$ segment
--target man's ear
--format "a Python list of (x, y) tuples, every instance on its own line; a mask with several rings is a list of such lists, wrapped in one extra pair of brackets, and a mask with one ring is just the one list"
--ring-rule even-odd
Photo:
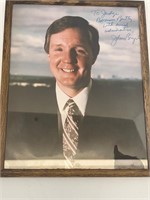
[(50, 62), (50, 54), (48, 54), (48, 59)]

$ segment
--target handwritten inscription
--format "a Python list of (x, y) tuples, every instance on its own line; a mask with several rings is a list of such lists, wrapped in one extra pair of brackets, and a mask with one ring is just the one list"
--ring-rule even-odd
[(125, 15), (127, 16), (122, 15), (118, 12), (111, 10), (99, 9), (95, 9), (97, 10), (92, 10), (91, 13), (94, 17), (96, 22), (102, 24), (105, 34), (106, 33), (113, 34), (110, 36), (111, 40), (111, 45), (114, 46), (120, 41), (123, 40), (129, 42), (134, 45), (139, 38), (139, 35), (136, 33), (134, 33), (134, 28), (133, 28), (136, 24), (136, 23), (132, 18), (130, 15)]
[(138, 41), (139, 37), (133, 37), (129, 32), (128, 34), (124, 36), (118, 35), (113, 35), (111, 36), (112, 40), (111, 45), (114, 46), (116, 45), (119, 40), (130, 41), (131, 41), (132, 44), (136, 44), (135, 43), (137, 39)]
[(111, 10), (109, 11), (104, 10), (106, 9), (95, 9), (97, 10), (93, 10), (91, 11), (94, 16), (99, 16), (100, 14), (101, 18), (105, 18), (107, 16), (113, 17), (113, 18), (119, 15), (119, 13)]

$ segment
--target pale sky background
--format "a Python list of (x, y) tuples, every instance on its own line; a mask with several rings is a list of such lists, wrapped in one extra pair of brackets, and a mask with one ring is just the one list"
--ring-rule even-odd
[[(76, 16), (80, 16), (88, 20), (90, 24), (97, 28), (99, 32), (100, 39), (99, 41), (101, 50), (97, 59), (92, 69), (92, 77), (95, 78), (99, 77), (104, 78), (118, 78), (141, 79), (141, 69), (140, 46), (139, 34), (138, 15), (137, 8), (106, 7), (78, 6), (65, 6), (43, 5), (29, 5), (26, 4), (22, 5), (14, 5), (13, 13), (12, 26), (11, 51), (11, 61), (10, 72), (11, 74), (20, 75), (51, 76), (47, 55), (43, 49), (46, 30), (53, 21), (67, 15)], [(120, 38), (115, 44), (114, 37)], [(118, 31), (123, 30), (125, 31)]]

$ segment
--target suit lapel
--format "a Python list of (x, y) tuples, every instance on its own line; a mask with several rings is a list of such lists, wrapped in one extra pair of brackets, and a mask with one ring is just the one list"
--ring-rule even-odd
[(91, 141), (92, 133), (92, 126), (94, 126), (93, 121), (94, 123), (95, 116), (98, 116), (99, 114), (99, 108), (97, 108), (98, 103), (99, 103), (97, 99), (97, 94), (96, 85), (94, 81), (92, 83), (92, 87), (89, 95), (87, 104), (85, 114), (79, 135), (79, 139), (78, 148), (80, 153), (86, 151), (90, 150), (90, 142), (88, 148), (89, 149), (86, 149), (87, 143)]
[(61, 158), (63, 152), (62, 149), (62, 133), (61, 135), (62, 126), (61, 117), (59, 112), (58, 109), (57, 101), (56, 96), (55, 87), (55, 83), (53, 83), (50, 89), (49, 93), (49, 97), (50, 107), (48, 108), (48, 112), (51, 117), (52, 115), (53, 120), (53, 124), (52, 122), (50, 129), (51, 134), (53, 134), (54, 141), (55, 143), (55, 148), (54, 146), (55, 152), (60, 155)]

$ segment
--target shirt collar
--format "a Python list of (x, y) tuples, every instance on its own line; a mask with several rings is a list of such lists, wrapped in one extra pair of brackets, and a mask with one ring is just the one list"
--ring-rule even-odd
[[(87, 102), (90, 90), (92, 86), (92, 80), (90, 80), (90, 81), (87, 87), (86, 87), (78, 94), (74, 97), (72, 98), (77, 105), (81, 112), (84, 117)], [(64, 109), (64, 107), (66, 103), (70, 98), (70, 97), (63, 92), (59, 87), (57, 83), (56, 84), (56, 95), (58, 106), (60, 113), (62, 113)]]

